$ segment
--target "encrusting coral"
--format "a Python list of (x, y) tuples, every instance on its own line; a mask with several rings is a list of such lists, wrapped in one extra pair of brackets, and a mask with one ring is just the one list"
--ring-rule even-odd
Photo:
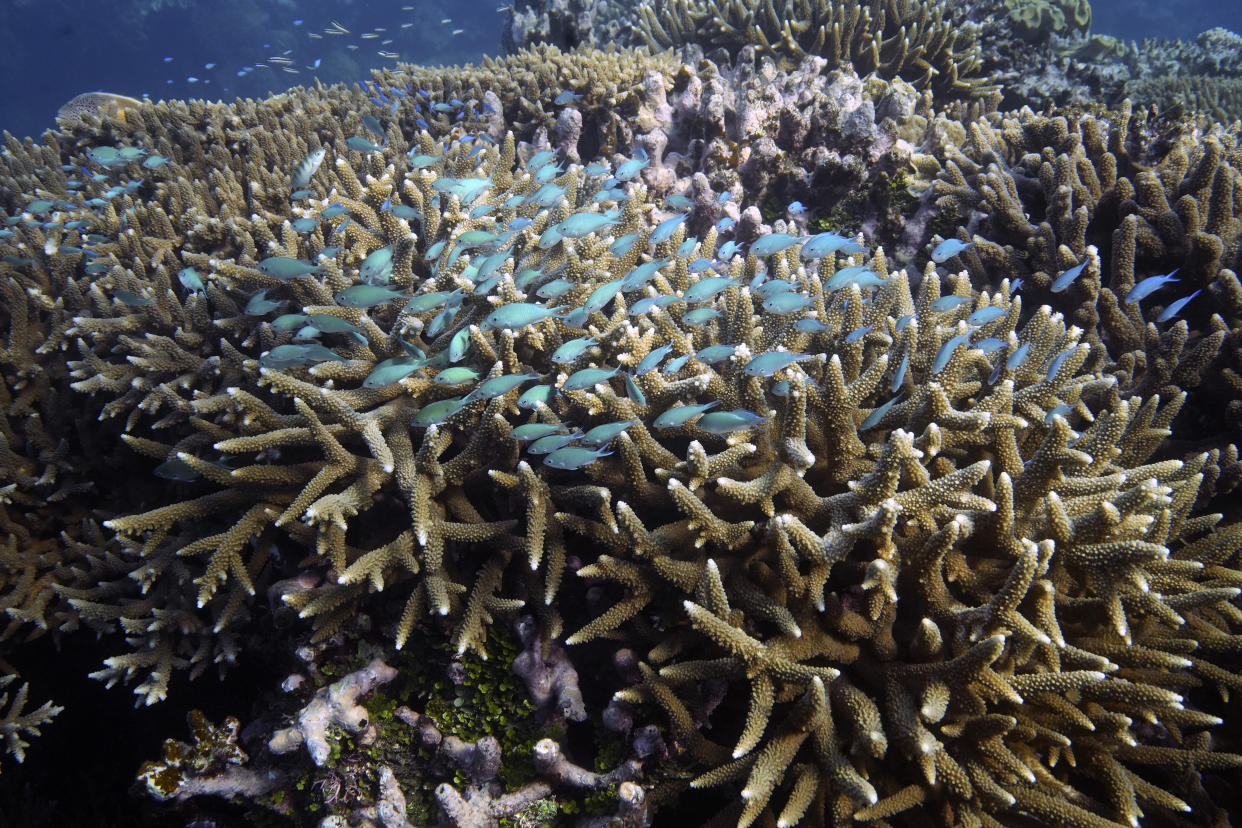
[[(1172, 453), (1166, 439), (1192, 385), (1238, 324), (1192, 314), (1172, 343), (1123, 298), (1150, 269), (1180, 263), (1186, 278), (1223, 291), (1238, 256), (1232, 139), (1215, 131), (1196, 154), (1177, 142), (1158, 159), (1142, 159), (1130, 113), (1097, 120), (906, 111), (915, 173), (931, 183), (905, 246), (906, 268), (847, 233), (804, 234), (794, 222), (765, 224), (753, 192), (733, 181), (669, 171), (658, 145), (591, 154), (581, 132), (552, 150), (532, 113), (520, 139), (507, 126), (528, 85), (497, 94), (474, 79), (424, 92), (394, 73), (362, 89), (312, 89), (260, 102), (144, 104), (124, 119), (93, 115), (43, 149), (9, 139), (2, 163), (9, 223), (0, 245), (10, 337), (4, 370), (48, 379), (122, 435), (126, 468), (170, 482), (102, 500), (103, 522), (81, 530), (42, 594), (54, 610), (124, 634), (131, 651), (108, 659), (98, 679), (131, 682), (147, 704), (165, 698), (172, 673), (234, 662), (261, 590), (311, 621), (316, 647), (359, 635), (358, 618), (376, 618), (381, 646), (412, 649), (442, 629), (459, 658), (494, 656), (499, 619), (529, 613), (515, 667), (551, 722), (595, 716), (575, 654), (614, 650), (626, 673), (608, 710), (631, 755), (598, 773), (572, 763), (554, 738), (533, 745), (539, 798), (557, 787), (605, 792), (626, 825), (699, 788), (725, 824), (1025, 825), (1030, 819), (1100, 828), (1216, 808), (1198, 778), (1240, 767), (1217, 697), (1238, 689), (1242, 527), (1196, 507), (1229, 460), (1228, 448)], [(319, 690), (290, 727), (268, 735), (265, 781), (283, 785), (306, 743), (317, 767), (370, 724), (362, 696), (395, 678), (379, 660)], [(234, 721), (217, 728), (196, 717), (194, 747), (173, 743), (145, 778), (167, 797), (199, 769), (235, 774), (244, 761)], [(497, 801), (492, 742), (440, 739), (476, 791), (438, 788), (439, 806), (462, 826)], [(618, 82), (614, 98), (563, 106), (556, 124), (609, 122), (593, 110), (620, 99), (658, 113), (667, 83), (644, 56), (631, 58), (643, 75)], [(373, 805), (382, 825), (405, 823), (402, 768), (383, 765)], [(962, 249), (922, 257), (935, 211), (953, 208)], [(24, 465), (8, 497), (41, 495), (50, 486)], [(1081, 260), (1085, 275), (1065, 293), (1051, 282)], [(636, 722), (668, 722), (664, 749)], [(557, 69), (616, 58), (558, 55)], [(661, 774), (665, 752), (691, 773)], [(2, 572), (21, 572), (26, 558), (10, 552)], [(422, 712), (404, 714), (426, 736)]]

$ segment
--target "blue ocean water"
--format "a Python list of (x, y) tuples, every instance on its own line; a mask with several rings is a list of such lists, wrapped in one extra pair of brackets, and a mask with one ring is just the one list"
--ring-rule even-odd
[[(424, 64), (460, 63), (500, 52), (503, 0), (231, 0), (4, 0), (0, 4), (0, 127), (18, 135), (35, 135), (52, 126), (58, 106), (80, 92), (102, 89), (136, 97), (225, 99), (259, 96), (318, 79), (327, 83), (362, 79), (374, 67), (402, 61)], [(1242, 2), (1095, 0), (1093, 31), (1129, 41), (1146, 37), (1189, 38), (1214, 25), (1242, 32)]]

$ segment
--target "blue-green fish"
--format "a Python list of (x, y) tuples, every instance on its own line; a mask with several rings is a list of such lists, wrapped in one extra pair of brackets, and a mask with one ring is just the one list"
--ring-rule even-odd
[(555, 227), (562, 237), (578, 239), (598, 231), (619, 221), (619, 210), (611, 210), (605, 213), (599, 213), (587, 211), (575, 213), (559, 223)]
[(718, 405), (720, 401), (712, 401), (707, 403), (677, 406), (672, 407), (659, 415), (652, 424), (654, 428), (671, 428), (684, 425), (690, 420)]
[(786, 291), (775, 294), (763, 302), (762, 306), (765, 311), (778, 315), (784, 315), (797, 312), (808, 306), (812, 300), (807, 296), (791, 291)]
[(306, 314), (295, 313), (293, 314), (285, 314), (274, 319), (270, 324), (276, 329), (286, 331), (293, 331), (298, 329), (305, 325), (309, 318)]
[(433, 382), (443, 385), (452, 386), (460, 386), (475, 382), (480, 376), (478, 372), (465, 366), (455, 366), (443, 369), (433, 377)]
[(601, 310), (621, 291), (623, 279), (616, 279), (605, 283), (594, 289), (583, 304), (581, 308), (589, 314)]
[(200, 276), (193, 267), (187, 267), (179, 271), (178, 276), (179, 282), (187, 289), (194, 292), (206, 293), (205, 286)]
[(262, 367), (271, 367), (280, 368), (297, 365), (302, 365), (327, 361), (344, 361), (344, 357), (317, 343), (308, 344), (289, 344), (277, 346), (260, 356), (259, 362)]
[(350, 148), (363, 153), (370, 153), (382, 151), (382, 147), (363, 137), (359, 136), (351, 136), (344, 141)]
[(552, 385), (538, 385), (528, 389), (520, 395), (517, 404), (519, 408), (529, 409), (533, 409), (537, 408), (539, 404), (549, 404), (556, 390)]
[(963, 334), (953, 337), (942, 344), (935, 357), (930, 371), (934, 374), (942, 370), (948, 363), (957, 347), (968, 343), (970, 334)]
[(127, 290), (117, 288), (112, 290), (112, 297), (126, 306), (130, 307), (147, 306), (152, 305), (152, 300), (144, 296), (139, 295)]
[(704, 431), (721, 436), (748, 429), (769, 419), (746, 410), (739, 409), (724, 411), (712, 411), (704, 414), (696, 423), (696, 427)]
[(342, 318), (329, 314), (313, 314), (308, 316), (307, 324), (312, 327), (324, 333), (347, 333), (356, 335), (365, 339), (362, 329)]
[(683, 213), (669, 218), (659, 222), (650, 235), (648, 242), (650, 244), (659, 244), (669, 239), (674, 233), (688, 217), (690, 213)]
[(585, 368), (575, 372), (568, 377), (562, 387), (562, 391), (572, 391), (585, 390), (610, 379), (618, 373), (620, 369)]
[(312, 275), (320, 272), (320, 267), (304, 261), (283, 256), (274, 256), (265, 259), (257, 264), (256, 269), (268, 275), (278, 279), (284, 280)]
[(655, 369), (659, 364), (673, 349), (673, 345), (667, 344), (653, 349), (640, 360), (634, 371), (634, 375), (637, 376), (647, 373)]
[(966, 320), (967, 324), (978, 326), (986, 324), (999, 318), (1005, 315), (1007, 309), (997, 306), (986, 306), (977, 309), (968, 316)]
[(588, 348), (596, 343), (596, 339), (593, 335), (573, 339), (566, 342), (557, 348), (550, 358), (553, 363), (562, 364), (571, 364)]
[(422, 365), (424, 360), (411, 356), (389, 358), (377, 364), (363, 382), (363, 386), (367, 388), (383, 387), (397, 382), (419, 369)]
[(401, 312), (420, 313), (429, 312), (449, 303), (455, 300), (459, 302), (463, 294), (461, 288), (453, 291), (439, 291), (413, 296), (406, 305)]
[(262, 316), (278, 308), (285, 302), (266, 299), (267, 289), (262, 289), (254, 294), (248, 301), (243, 312), (247, 315)]
[(527, 449), (529, 454), (549, 454), (567, 445), (582, 436), (582, 432), (578, 431), (571, 434), (551, 434), (535, 439)]
[(695, 358), (706, 364), (714, 364), (725, 360), (733, 356), (736, 351), (737, 345), (719, 344), (704, 347), (695, 353)]
[(334, 296), (336, 302), (342, 306), (361, 309), (371, 308), (394, 300), (407, 298), (405, 294), (379, 285), (367, 284), (358, 284), (345, 289)]
[(1178, 299), (1171, 303), (1161, 312), (1157, 318), (1157, 323), (1162, 324), (1177, 316), (1186, 305), (1202, 292), (1198, 290), (1188, 296)]
[(576, 470), (594, 462), (598, 459), (612, 453), (601, 449), (593, 450), (581, 447), (569, 446), (558, 449), (544, 457), (544, 465), (561, 470)]
[(426, 427), (443, 423), (468, 405), (468, 401), (463, 397), (453, 397), (431, 403), (419, 410), (410, 421), (410, 425), (414, 427)]
[(947, 295), (934, 300), (930, 305), (930, 309), (935, 312), (944, 312), (955, 309), (964, 304), (972, 302), (974, 298), (967, 296)]
[(469, 347), (470, 337), (470, 328), (466, 326), (457, 331), (451, 339), (447, 352), (449, 361), (453, 363), (460, 361), (465, 355)]
[(661, 268), (671, 260), (667, 258), (660, 258), (645, 263), (634, 268), (622, 279), (621, 288), (623, 292), (630, 292), (642, 288), (655, 274)]
[(295, 232), (306, 234), (313, 232), (319, 224), (316, 218), (304, 217), (291, 221), (290, 225)]
[(770, 233), (758, 239), (750, 245), (750, 252), (760, 258), (766, 257), (780, 252), (801, 241), (804, 237), (786, 233)]
[(760, 354), (752, 358), (743, 370), (748, 375), (753, 376), (768, 377), (796, 362), (815, 358), (816, 355), (784, 351), (773, 351)]
[(871, 428), (878, 424), (892, 407), (899, 401), (900, 397), (895, 397), (876, 408), (862, 420), (859, 426), (859, 430), (866, 430)]
[(719, 293), (736, 284), (733, 278), (725, 276), (713, 276), (702, 278), (687, 289), (683, 296), (684, 301), (691, 304), (710, 301), (716, 297)]
[(561, 314), (567, 309), (564, 305), (550, 308), (535, 304), (518, 302), (505, 305), (491, 312), (484, 320), (480, 328), (484, 330), (511, 329), (522, 328)]
[(1052, 283), (1050, 287), (1051, 292), (1057, 293), (1062, 292), (1068, 288), (1081, 273), (1088, 261), (1084, 261), (1065, 271), (1056, 278)]
[(521, 373), (523, 374), (505, 375), (490, 378), (481, 383), (467, 395), (467, 399), (490, 399), (501, 396), (517, 388), (526, 382), (541, 378), (538, 374)]
[(698, 327), (721, 315), (721, 311), (713, 307), (699, 307), (686, 312), (682, 317), (683, 324), (692, 327)]
[(387, 283), (392, 274), (393, 266), (393, 251), (390, 245), (373, 251), (365, 258), (360, 267), (360, 275), (363, 281), (369, 284), (380, 284)]
[(1173, 277), (1181, 268), (1176, 268), (1168, 274), (1148, 277), (1137, 283), (1127, 294), (1124, 301), (1128, 303), (1139, 302), (1166, 284), (1181, 281)]
[(365, 127), (374, 134), (384, 140), (386, 137), (383, 127), (375, 117), (369, 113), (363, 113), (361, 117), (362, 122)]
[(953, 257), (958, 255), (973, 246), (974, 242), (963, 242), (955, 238), (951, 238), (941, 241), (933, 250), (931, 256), (932, 260), (937, 263), (943, 263)]
[(508, 434), (513, 439), (522, 442), (533, 441), (549, 435), (560, 433), (566, 431), (566, 426), (561, 423), (529, 423), (515, 427)]
[(578, 441), (588, 446), (602, 446), (606, 445), (631, 426), (641, 422), (637, 419), (628, 420), (604, 424), (589, 429)]
[(636, 383), (634, 379), (629, 373), (623, 374), (627, 397), (637, 405), (646, 406), (647, 402), (645, 395)]

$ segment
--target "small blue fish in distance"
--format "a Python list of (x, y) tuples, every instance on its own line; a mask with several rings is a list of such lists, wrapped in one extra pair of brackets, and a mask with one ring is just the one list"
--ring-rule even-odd
[(949, 259), (958, 255), (967, 249), (973, 246), (974, 242), (963, 242), (955, 238), (950, 238), (942, 241), (933, 249), (931, 256), (932, 260), (937, 263), (944, 263)]
[(1066, 404), (1059, 404), (1048, 411), (1044, 419), (1044, 423), (1051, 423), (1058, 416), (1064, 417), (1073, 411), (1073, 406)]
[(464, 397), (453, 397), (428, 404), (418, 411), (410, 421), (410, 425), (416, 427), (427, 427), (441, 424), (460, 411), (468, 404)]
[(638, 233), (629, 233), (616, 238), (609, 246), (609, 250), (612, 255), (618, 257), (624, 256), (632, 248), (638, 237)]
[(1079, 276), (1086, 265), (1088, 261), (1084, 261), (1068, 269), (1058, 276), (1051, 284), (1050, 289), (1052, 292), (1057, 293), (1065, 291), (1075, 280)]
[(701, 279), (689, 287), (683, 295), (685, 301), (692, 304), (710, 301), (716, 297), (719, 293), (736, 284), (732, 277), (722, 276), (709, 276)]
[(1157, 319), (1157, 323), (1163, 323), (1168, 321), (1178, 315), (1186, 305), (1198, 295), (1202, 290), (1197, 290), (1189, 296), (1177, 300), (1173, 302), (1160, 313)]
[(990, 354), (1005, 347), (1006, 343), (1002, 340), (994, 337), (990, 337), (977, 341), (974, 345), (975, 348), (982, 351), (986, 354)]
[(193, 267), (187, 267), (178, 272), (178, 277), (179, 281), (184, 287), (193, 292), (206, 293), (205, 286), (200, 276)]
[(704, 325), (711, 320), (721, 316), (721, 311), (713, 307), (700, 307), (686, 312), (682, 318), (683, 324), (693, 327), (698, 327)]
[(801, 241), (804, 237), (786, 233), (770, 233), (753, 242), (749, 251), (760, 259), (780, 252)]
[(423, 360), (408, 356), (387, 359), (377, 364), (363, 382), (363, 388), (379, 388), (395, 383), (419, 369), (423, 363)]
[(805, 242), (800, 250), (800, 257), (807, 259), (821, 258), (836, 252), (852, 240), (833, 232), (824, 232), (813, 236)]
[(1148, 277), (1137, 283), (1127, 294), (1124, 301), (1128, 303), (1139, 302), (1166, 284), (1181, 281), (1173, 277), (1181, 268), (1176, 268), (1168, 274)]
[(582, 94), (576, 94), (568, 90), (565, 90), (558, 94), (554, 100), (553, 103), (557, 105), (564, 105), (569, 104), (581, 98)]
[(363, 153), (370, 153), (382, 151), (382, 147), (361, 136), (351, 136), (344, 141), (353, 150)]
[(722, 244), (718, 251), (718, 258), (722, 261), (728, 261), (736, 253), (742, 249), (743, 245), (737, 241), (731, 240)]
[(665, 208), (672, 210), (690, 210), (693, 206), (693, 202), (683, 194), (676, 193), (667, 197), (665, 201)]
[(612, 452), (601, 449), (593, 450), (576, 446), (566, 446), (547, 455), (544, 459), (544, 465), (553, 468), (570, 471), (577, 470), (596, 461), (602, 457), (610, 455)]
[(800, 201), (796, 200), (790, 203), (787, 209), (790, 215), (795, 216), (803, 216), (806, 212), (806, 208)]
[(654, 276), (656, 272), (669, 262), (669, 258), (659, 258), (639, 265), (633, 269), (622, 279), (621, 290), (625, 292), (630, 292), (641, 288)]
[(600, 177), (606, 175), (610, 172), (610, 168), (606, 164), (593, 162), (586, 165), (583, 172), (589, 177)]
[(728, 215), (718, 220), (714, 225), (714, 226), (718, 233), (722, 233), (732, 228), (736, 224), (736, 220)]

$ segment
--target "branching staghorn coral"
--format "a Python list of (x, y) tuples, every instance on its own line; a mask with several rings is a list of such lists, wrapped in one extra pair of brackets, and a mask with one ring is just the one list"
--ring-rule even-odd
[(899, 77), (921, 88), (932, 88), (946, 97), (970, 97), (985, 84), (972, 76), (980, 63), (973, 26), (955, 23), (945, 2), (914, 0), (894, 0), (872, 5), (846, 0), (743, 0), (737, 3), (714, 0), (677, 0), (668, 4), (640, 4), (638, 30), (650, 45), (664, 48), (697, 42), (707, 51), (720, 47), (732, 54), (748, 44), (796, 64), (808, 55), (822, 55), (834, 66), (849, 60), (860, 75), (874, 72), (887, 79)]
[[(668, 719), (672, 748), (696, 775), (663, 791), (725, 787), (727, 822), (920, 824), (917, 814), (938, 813), (947, 824), (1022, 824), (1028, 816), (1094, 827), (1213, 806), (1195, 777), (1234, 768), (1242, 758), (1212, 744), (1225, 711), (1208, 692), (1235, 689), (1239, 529), (1193, 510), (1204, 476), (1220, 474), (1216, 455), (1158, 456), (1183, 396), (1137, 391), (1096, 349), (1106, 335), (1044, 304), (1047, 278), (1019, 291), (990, 246), (963, 271), (903, 271), (844, 236), (816, 255), (810, 240), (746, 217), (739, 239), (694, 201), (684, 216), (654, 204), (640, 169), (661, 159), (612, 159), (624, 192), (598, 197), (604, 176), (536, 154), (510, 134), (490, 141), (440, 121), (416, 132), (413, 112), (368, 108), (359, 91), (319, 91), (260, 104), (144, 106), (126, 116), (140, 154), (109, 168), (119, 192), (87, 211), (54, 176), (61, 223), (86, 215), (104, 231), (96, 257), (62, 251), (41, 221), (15, 222), (4, 272), (70, 294), (75, 311), (58, 335), (72, 353), (73, 394), (124, 430), (128, 470), (160, 471), (169, 482), (104, 522), (117, 554), (83, 554), (97, 576), (56, 593), (91, 624), (119, 626), (133, 651), (109, 659), (99, 678), (137, 682), (141, 699), (162, 699), (173, 671), (229, 664), (257, 592), (276, 576), (315, 575), (283, 598), (327, 639), (360, 614), (375, 614), (397, 648), (419, 642), (421, 623), (448, 627), (455, 650), (488, 654), (488, 627), (521, 608), (548, 638), (605, 648), (611, 638), (643, 651), (637, 678), (616, 697)], [(174, 159), (129, 193), (121, 170), (147, 152)], [(293, 200), (289, 177), (324, 141), (328, 154)], [(99, 165), (101, 138), (81, 133), (92, 155), (66, 144), (64, 163)], [(383, 144), (354, 141), (375, 128), (347, 107), (363, 108), (384, 132)], [(549, 437), (567, 444), (542, 456), (531, 442)]]
[[(1191, 124), (1155, 121), (1125, 108), (1108, 116), (1040, 116), (1025, 110), (1016, 115), (971, 123), (966, 142), (945, 148), (944, 165), (930, 193), (939, 210), (955, 210), (978, 243), (963, 259), (981, 285), (996, 271), (1025, 280), (1082, 328), (1097, 349), (1095, 358), (1115, 361), (1110, 371), (1133, 394), (1171, 396), (1184, 388), (1194, 396), (1193, 416), (1206, 420), (1199, 431), (1237, 434), (1238, 390), (1219, 381), (1222, 362), (1236, 370), (1233, 344), (1242, 321), (1230, 296), (1242, 258), (1242, 202), (1236, 186), (1241, 159), (1236, 132), (1215, 126), (1205, 134)], [(1171, 273), (1179, 282), (1146, 300), (1126, 301), (1137, 284), (1147, 277)], [(1056, 276), (1085, 261), (1085, 272), (1058, 296), (1051, 288)], [(1160, 320), (1174, 300), (1204, 291), (1182, 311)], [(1209, 409), (1226, 412), (1224, 424)], [(914, 163), (936, 166), (924, 157)]]

